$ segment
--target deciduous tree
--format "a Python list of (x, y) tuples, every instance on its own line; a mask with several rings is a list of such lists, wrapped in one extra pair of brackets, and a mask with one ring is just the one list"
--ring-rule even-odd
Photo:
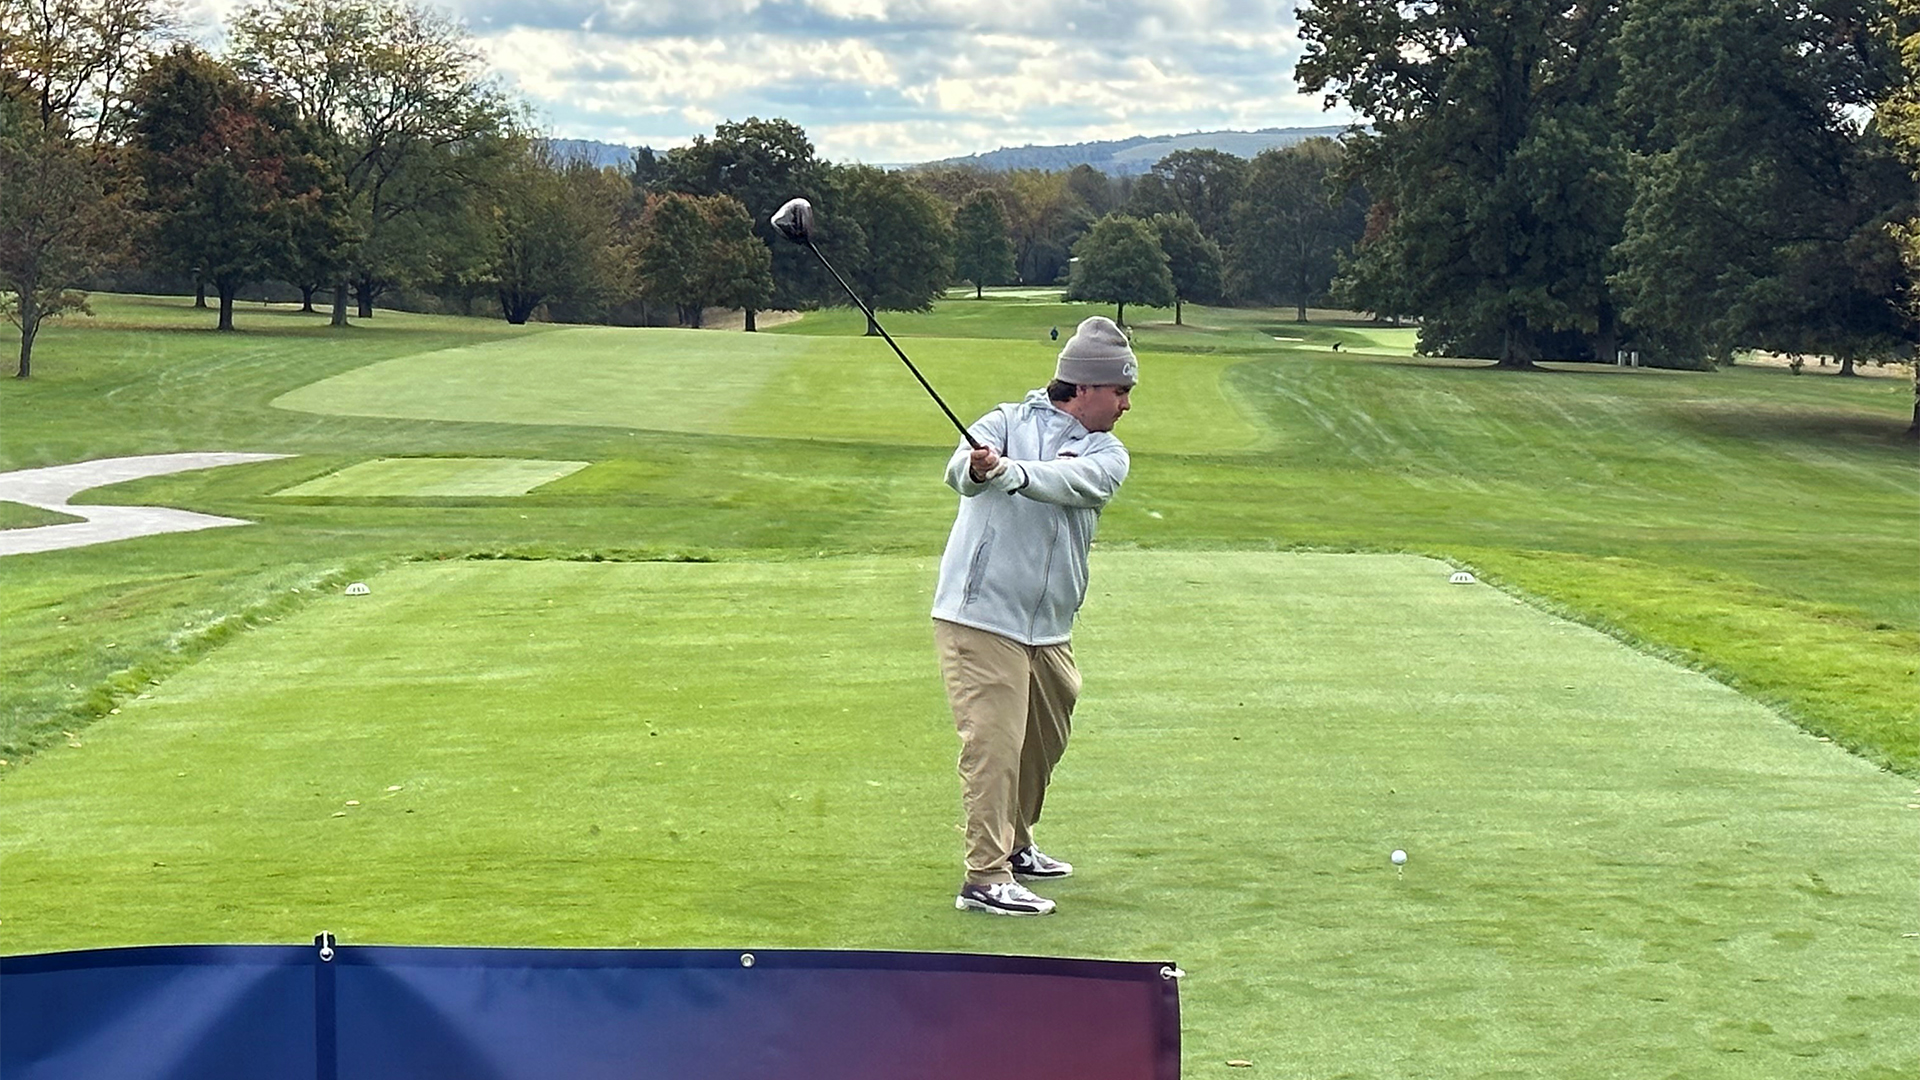
[(698, 326), (705, 303), (701, 267), (712, 240), (706, 217), (700, 206), (701, 197), (676, 191), (648, 197), (634, 254), (641, 290), (648, 296), (674, 305), (681, 326)]
[[(774, 292), (771, 251), (754, 231), (754, 223), (744, 205), (730, 196), (717, 196), (705, 200), (703, 207), (710, 239), (702, 279), (710, 305), (749, 312), (764, 308)], [(744, 328), (752, 332), (755, 328), (749, 321)]]
[(1229, 277), (1234, 295), (1269, 303), (1290, 302), (1296, 307), (1297, 321), (1306, 323), (1309, 304), (1329, 292), (1341, 256), (1360, 239), (1365, 219), (1365, 204), (1357, 189), (1339, 179), (1342, 149), (1330, 139), (1312, 139), (1293, 146), (1262, 151), (1251, 164), (1241, 198), (1234, 206), (1234, 244), (1229, 261)]
[(0, 93), (0, 291), (0, 307), (20, 331), (16, 378), (31, 376), (34, 346), (44, 320), (86, 309), (86, 295), (76, 287), (124, 245), (131, 221), (123, 183), (103, 149), (73, 141), (57, 122), (52, 128), (41, 125), (36, 109), (8, 95)]
[(999, 197), (989, 190), (980, 189), (967, 194), (954, 217), (954, 273), (957, 279), (974, 283), (977, 298), (981, 297), (983, 286), (1005, 284), (1013, 280), (1015, 272), (1012, 242), (1009, 237), (1007, 222)]
[(730, 195), (696, 196), (675, 191), (648, 198), (634, 251), (641, 288), (648, 296), (674, 304), (681, 325), (699, 327), (704, 307), (721, 306), (746, 310), (766, 302), (773, 289), (770, 253), (754, 232), (745, 207)]
[(33, 348), (43, 320), (87, 308), (80, 284), (122, 251), (133, 228), (132, 191), (113, 137), (123, 116), (130, 72), (142, 64), (169, 29), (168, 8), (153, 0), (0, 0), (0, 294), (0, 307), (21, 332), (17, 378), (31, 375)]
[(1069, 298), (1116, 303), (1116, 323), (1124, 325), (1124, 307), (1129, 303), (1160, 307), (1173, 306), (1177, 297), (1167, 254), (1162, 250), (1154, 227), (1144, 220), (1113, 214), (1095, 223), (1092, 229), (1073, 246), (1075, 260)]
[[(1891, 89), (1878, 114), (1879, 122), (1915, 181), (1920, 181), (1920, 0), (1894, 0), (1894, 30), (1903, 76)], [(1906, 299), (1908, 320), (1920, 321), (1920, 239), (1920, 216), (1913, 214), (1892, 228), (1907, 268)], [(1914, 411), (1907, 438), (1920, 440), (1920, 357), (1914, 357), (1910, 366), (1913, 375)]]
[[(738, 201), (748, 213), (756, 235), (769, 250), (775, 288), (768, 302), (788, 308), (830, 300), (832, 282), (825, 278), (812, 254), (776, 234), (770, 223), (773, 213), (790, 198), (805, 197), (815, 204), (822, 226), (822, 240), (829, 240), (844, 210), (823, 202), (824, 164), (802, 128), (788, 120), (751, 117), (743, 121), (728, 121), (717, 126), (712, 137), (697, 136), (690, 145), (669, 151), (660, 183), (665, 189), (703, 196), (726, 195)], [(746, 327), (753, 329), (756, 307), (745, 310)]]
[(1421, 344), (1426, 351), (1495, 357), (1502, 367), (1531, 367), (1547, 337), (1559, 332), (1604, 336), (1610, 308), (1607, 295), (1608, 252), (1620, 233), (1626, 178), (1609, 111), (1614, 64), (1610, 46), (1621, 5), (1607, 2), (1537, 5), (1495, 0), (1315, 0), (1299, 9), (1305, 54), (1297, 70), (1302, 88), (1348, 104), (1372, 126), (1350, 138), (1351, 174), (1393, 210), (1359, 255), (1373, 264), (1358, 277), (1390, 284), (1393, 300), (1422, 317)]
[(0, 91), (13, 95), (45, 129), (61, 128), (69, 139), (100, 144), (110, 140), (124, 118), (124, 109), (133, 78), (174, 30), (173, 6), (161, 0), (6, 0), (0, 4)]
[(1183, 303), (1189, 301), (1205, 303), (1220, 300), (1223, 294), (1223, 257), (1219, 246), (1203, 235), (1196, 223), (1183, 213), (1157, 214), (1151, 219), (1162, 249), (1166, 253), (1175, 291), (1175, 325), (1183, 325)]
[(474, 192), (484, 189), (503, 162), (515, 108), (490, 82), (484, 62), (467, 31), (448, 16), (409, 0), (287, 0), (250, 6), (237, 13), (230, 24), (231, 52), (238, 70), (292, 103), (323, 139), (345, 184), (358, 241), (346, 253), (347, 274), (335, 284), (334, 323), (345, 324), (348, 285), (357, 291), (360, 317), (371, 317), (375, 297), (396, 284), (436, 280), (456, 270), (450, 263), (470, 256), (477, 227)]
[(1095, 217), (1068, 185), (1066, 173), (1027, 169), (1010, 172), (1005, 202), (1019, 279), (1022, 283), (1045, 285), (1059, 280), (1066, 269), (1073, 244), (1087, 231)]
[(1630, 319), (1686, 335), (1715, 358), (1746, 348), (1836, 356), (1848, 375), (1857, 361), (1911, 352), (1914, 326), (1900, 308), (1902, 271), (1889, 223), (1912, 213), (1914, 178), (1893, 156), (1886, 140), (1859, 117), (1902, 79), (1897, 47), (1882, 4), (1861, 0), (1813, 4), (1719, 0), (1674, 0), (1635, 7), (1622, 33), (1623, 107), (1636, 128), (1648, 132), (1637, 156), (1638, 182), (1622, 245), (1620, 281)]
[(239, 80), (230, 68), (184, 44), (154, 62), (137, 80), (133, 100), (132, 147), (144, 181), (146, 205), (156, 218), (152, 241), (162, 260), (183, 271), (192, 269), (217, 288), (220, 300), (218, 329), (233, 330), (233, 302), (240, 288), (293, 261), (296, 236), (308, 232), (316, 215), (337, 218), (341, 192), (327, 161), (310, 151), (291, 106)]
[(490, 210), (492, 241), (487, 275), (494, 287), (505, 320), (515, 325), (524, 324), (542, 304), (557, 300), (577, 307), (591, 307), (613, 294), (618, 273), (614, 260), (614, 228), (624, 193), (622, 179), (583, 162), (561, 163), (540, 142), (523, 141), (497, 186)]
[(1202, 233), (1225, 249), (1232, 243), (1232, 206), (1240, 197), (1248, 166), (1247, 160), (1227, 152), (1215, 149), (1175, 150), (1153, 166), (1150, 174), (1160, 180), (1165, 197), (1173, 210), (1184, 213), (1195, 221)]
[[(944, 292), (953, 274), (953, 233), (944, 207), (935, 197), (899, 173), (865, 165), (834, 167), (829, 182), (838, 204), (833, 262), (871, 310), (927, 311)], [(878, 335), (878, 328), (869, 322), (868, 335)]]

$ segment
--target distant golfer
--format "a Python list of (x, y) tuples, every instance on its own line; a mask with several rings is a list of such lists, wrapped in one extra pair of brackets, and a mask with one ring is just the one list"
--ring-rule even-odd
[(961, 745), (958, 763), (966, 821), (965, 877), (955, 908), (1007, 915), (1045, 915), (1056, 906), (1016, 881), (1067, 877), (1073, 867), (1038, 850), (1033, 839), (1052, 771), (1064, 752), (1081, 683), (1069, 642), (1072, 623), (1086, 595), (1089, 551), (1099, 516), (1129, 473), (1129, 454), (1111, 430), (1129, 408), (1138, 366), (1125, 334), (1107, 317), (1085, 319), (1060, 352), (1053, 382), (1017, 403), (1002, 404), (970, 427), (980, 451), (960, 445), (948, 463), (945, 481), (963, 497), (942, 561), (932, 614), (941, 666)]

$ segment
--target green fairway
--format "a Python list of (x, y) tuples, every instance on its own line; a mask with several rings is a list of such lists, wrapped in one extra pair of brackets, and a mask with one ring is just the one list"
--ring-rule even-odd
[[(539, 368), (564, 367), (565, 378), (531, 377), (528, 343), (502, 341), (392, 359), (303, 386), (274, 400), (280, 408), (327, 414), (432, 420), (590, 425), (629, 429), (925, 445), (958, 439), (947, 421), (882, 339), (581, 327), (544, 334), (533, 346)], [(1262, 432), (1223, 392), (1224, 361), (1180, 356), (1144, 373), (1141, 396), (1156, 395), (1156, 406), (1129, 424), (1129, 443), (1143, 450), (1234, 452), (1258, 446)], [(1041, 339), (1021, 343), (959, 338), (924, 338), (913, 342), (909, 356), (966, 423), (1000, 403), (1048, 380), (1056, 347)]]
[(277, 492), (280, 497), (402, 497), (517, 496), (586, 468), (587, 462), (545, 461), (514, 459), (412, 458), (371, 460)]
[(951, 949), (1177, 959), (1191, 974), (1184, 991), (1187, 1071), (1200, 1076), (1230, 1057), (1285, 1075), (1485, 1075), (1515, 1067), (1554, 1077), (1896, 1075), (1920, 1065), (1910, 899), (1920, 818), (1902, 807), (1909, 784), (1811, 739), (1728, 690), (1478, 586), (1449, 586), (1445, 565), (1406, 557), (1118, 552), (1096, 556), (1096, 592), (1078, 643), (1089, 686), (1043, 833), (1080, 871), (1054, 888), (1060, 916), (1016, 923), (952, 912), (958, 847), (953, 735), (934, 674), (924, 609), (932, 561), (905, 557), (724, 564), (423, 563), (376, 576), (369, 597), (333, 596), (180, 675), (0, 787), (0, 815), (33, 825), (3, 839), (9, 950), (182, 940), (287, 942), (326, 926), (348, 942)]
[[(1178, 960), (1185, 968), (1186, 1075), (1224, 1073), (1229, 1058), (1284, 1076), (1893, 1077), (1920, 1072), (1920, 921), (1920, 458), (1904, 439), (1909, 384), (1749, 367), (1697, 373), (1571, 365), (1525, 374), (1411, 356), (1411, 331), (1315, 312), (1129, 309), (1143, 375), (1123, 437), (1134, 471), (1101, 522), (1091, 596), (1076, 638), (1088, 695), (1042, 831), (1047, 848), (1078, 865), (1051, 920), (972, 919), (950, 909), (959, 856), (954, 750), (926, 616), (955, 497), (939, 480), (955, 434), (894, 355), (846, 309), (812, 313), (759, 334), (527, 325), (383, 311), (344, 330), (285, 307), (242, 309), (234, 335), (179, 298), (95, 296), (99, 318), (48, 325), (31, 380), (0, 380), (0, 470), (172, 451), (253, 451), (292, 457), (93, 488), (72, 502), (179, 507), (256, 523), (0, 560), (0, 953), (165, 941), (305, 941), (324, 928), (350, 942), (935, 949)], [(881, 317), (965, 419), (1045, 381), (1062, 331), (1111, 306), (1057, 303), (1039, 289)], [(0, 528), (46, 523), (37, 512), (0, 506)], [(1488, 584), (1447, 585), (1455, 565)]]

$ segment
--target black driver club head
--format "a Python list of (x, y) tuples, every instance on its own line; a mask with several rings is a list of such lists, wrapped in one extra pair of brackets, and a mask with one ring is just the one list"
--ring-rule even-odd
[(772, 226), (788, 239), (797, 243), (805, 243), (809, 241), (813, 225), (813, 213), (810, 203), (805, 198), (793, 198), (780, 207), (771, 218)]

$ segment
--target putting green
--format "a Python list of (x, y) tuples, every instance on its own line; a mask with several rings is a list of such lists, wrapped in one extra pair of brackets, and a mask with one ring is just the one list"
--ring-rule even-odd
[(507, 497), (523, 495), (542, 485), (567, 476), (587, 466), (589, 462), (496, 458), (386, 458), (361, 463), (274, 493), (279, 496), (326, 497)]
[(302, 941), (323, 926), (345, 941), (587, 946), (900, 948), (1168, 959), (1182, 963), (1186, 1071), (1197, 1076), (1240, 1058), (1278, 1076), (1910, 1076), (1920, 1064), (1914, 898), (1920, 826), (1904, 781), (1806, 735), (1729, 689), (1476, 585), (1448, 585), (1445, 566), (1414, 557), (1100, 551), (1077, 645), (1087, 690), (1041, 831), (1079, 872), (1049, 889), (1062, 911), (1048, 920), (992, 920), (951, 911), (958, 853), (952, 734), (933, 661), (926, 613), (933, 561), (886, 557), (718, 564), (431, 563), (406, 565), (231, 644), (0, 783), (0, 915), (9, 952), (161, 941)]
[[(457, 421), (589, 426), (903, 444), (952, 442), (954, 431), (881, 338), (754, 334), (688, 330), (581, 327), (386, 360), (310, 384), (276, 398), (276, 407), (321, 414)], [(1120, 433), (1131, 449), (1182, 452), (1233, 452), (1267, 446), (1268, 433), (1226, 388), (1222, 375), (1234, 360), (1210, 356), (1151, 354), (1142, 357), (1142, 384)], [(1057, 347), (1040, 341), (912, 338), (901, 345), (961, 419), (970, 422), (999, 402), (1018, 398), (1050, 377)], [(1195, 431), (1207, 433), (1205, 446), (1193, 445)]]

